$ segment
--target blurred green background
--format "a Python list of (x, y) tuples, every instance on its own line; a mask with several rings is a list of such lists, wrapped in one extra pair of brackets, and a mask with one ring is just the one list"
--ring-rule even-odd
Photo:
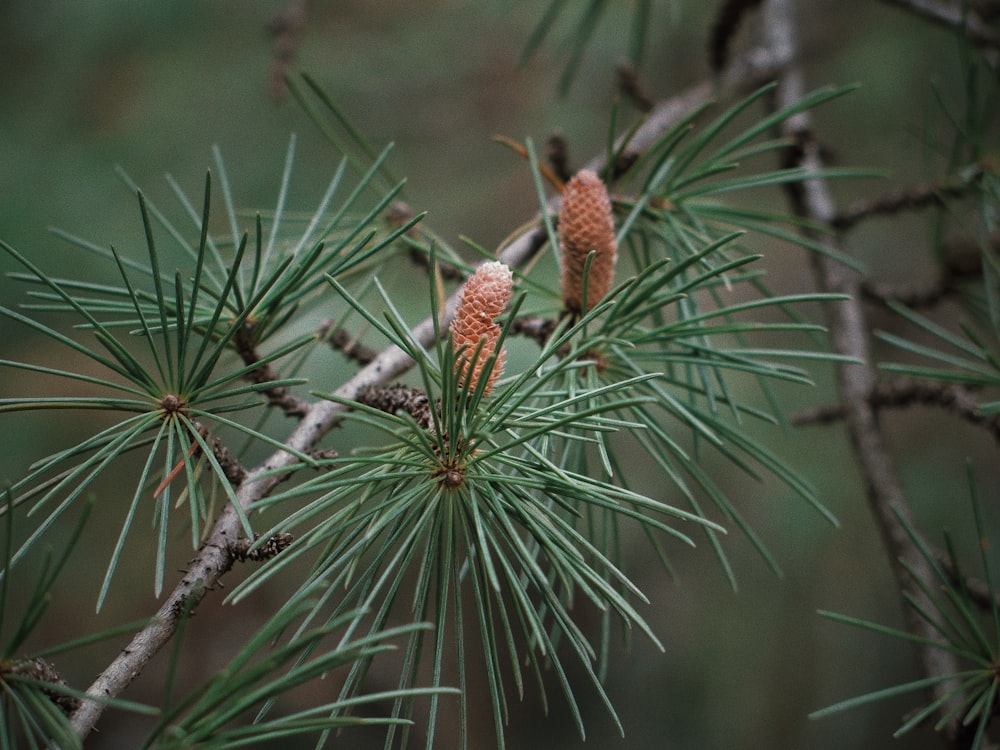
[[(105, 279), (107, 273), (46, 231), (50, 225), (129, 253), (143, 253), (136, 199), (113, 171), (118, 164), (157, 202), (170, 204), (165, 172), (197, 196), (216, 143), (223, 152), (239, 206), (268, 210), (274, 203), (290, 132), (299, 135), (291, 208), (312, 209), (339, 160), (290, 97), (277, 102), (268, 92), (272, 61), (267, 23), (286, 6), (284, 0), (1, 0), (0, 5), (0, 237), (56, 274), (63, 268)], [(813, 483), (843, 526), (834, 530), (777, 483), (747, 484), (740, 476), (724, 481), (776, 554), (786, 576), (775, 578), (742, 538), (730, 540), (741, 589), (732, 593), (708, 549), (676, 550), (677, 581), (667, 580), (651, 555), (639, 550), (630, 572), (655, 604), (644, 611), (667, 648), (663, 655), (639, 636), (617, 654), (607, 687), (627, 730), (622, 741), (595, 696), (581, 689), (589, 739), (581, 743), (554, 684), (550, 717), (543, 718), (531, 691), (522, 704), (512, 700), (511, 748), (882, 748), (916, 699), (891, 702), (812, 722), (809, 710), (917, 675), (907, 646), (823, 620), (814, 613), (819, 607), (899, 626), (899, 600), (839, 427), (770, 430), (764, 437)], [(496, 133), (540, 143), (556, 128), (566, 133), (577, 165), (602, 150), (614, 91), (613, 63), (624, 54), (631, 3), (613, 9), (596, 37), (566, 98), (555, 93), (568, 48), (566, 23), (535, 59), (519, 67), (520, 50), (546, 4), (536, 0), (400, 0), (319, 2), (310, 2), (294, 66), (314, 75), (374, 144), (396, 143), (391, 169), (407, 178), (406, 198), (449, 242), (465, 235), (490, 248), (534, 214), (536, 201), (524, 163), (489, 139)], [(947, 99), (959, 96), (956, 47), (949, 35), (868, 0), (820, 0), (803, 5), (804, 61), (810, 85), (861, 82), (862, 89), (818, 112), (818, 125), (836, 163), (887, 168), (889, 182), (852, 180), (834, 188), (846, 203), (936, 173), (924, 137), (939, 135), (940, 115), (932, 106), (932, 81)], [(943, 415), (907, 412), (885, 416), (906, 487), (929, 534), (948, 524), (965, 542), (970, 540), (964, 459), (971, 456), (983, 488), (997, 488), (995, 449), (988, 437)], [(128, 493), (108, 478), (93, 490), (98, 501), (88, 534), (64, 580), (66, 594), (53, 602), (40, 645), (150, 614), (156, 607), (149, 572), (153, 549), (132, 548), (135, 571), (119, 578), (106, 611), (93, 615), (94, 603)], [(678, 2), (655, 2), (643, 80), (659, 98), (706, 76), (705, 43), (716, 3)], [(878, 278), (917, 279), (930, 268), (922, 222), (893, 220), (851, 234), (850, 247)], [(218, 669), (226, 663), (228, 648), (282, 600), (280, 591), (233, 610), (207, 600), (188, 635), (185, 669)], [(0, 478), (19, 478), (32, 461), (66, 445), (92, 416), (3, 414)], [(796, 248), (767, 248), (767, 268), (774, 288), (790, 292), (812, 288), (806, 260)], [(96, 645), (58, 663), (71, 684), (85, 687), (122, 644)], [(46, 344), (6, 321), (0, 329), (0, 358), (50, 362)], [(129, 747), (142, 722), (109, 712), (88, 748)], [(819, 367), (817, 388), (782, 391), (789, 412), (831, 400), (831, 373)], [(488, 699), (474, 699), (472, 748), (492, 746)], [(125, 697), (156, 702), (163, 654)], [(12, 370), (0, 369), (0, 394), (23, 395), (33, 387)], [(340, 747), (377, 746), (377, 737), (358, 730), (339, 738)], [(22, 287), (0, 279), (3, 305), (24, 302)], [(906, 737), (901, 747), (937, 747), (927, 731)], [(446, 712), (439, 748), (451, 747), (455, 737)], [(13, 261), (0, 255), (0, 271), (14, 270)]]

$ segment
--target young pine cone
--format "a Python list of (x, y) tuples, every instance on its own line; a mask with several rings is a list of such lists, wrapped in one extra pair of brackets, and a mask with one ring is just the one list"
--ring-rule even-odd
[[(455, 316), (450, 327), (453, 346), (456, 352), (464, 346), (456, 362), (459, 385), (470, 390), (476, 387), (485, 365), (498, 345), (501, 327), (495, 320), (502, 313), (512, 293), (513, 277), (509, 268), (501, 262), (493, 261), (482, 264), (465, 283), (460, 292)], [(502, 374), (505, 352), (501, 349), (485, 386), (484, 394), (488, 394), (492, 389), (494, 382)], [(482, 339), (483, 343), (477, 354), (476, 349)]]
[(591, 252), (595, 252), (587, 282), (587, 311), (607, 295), (613, 283), (617, 251), (611, 203), (606, 187), (596, 173), (590, 170), (581, 170), (566, 183), (559, 220), (559, 234), (561, 254), (561, 288), (565, 308), (572, 313), (584, 312), (584, 273), (587, 257)]

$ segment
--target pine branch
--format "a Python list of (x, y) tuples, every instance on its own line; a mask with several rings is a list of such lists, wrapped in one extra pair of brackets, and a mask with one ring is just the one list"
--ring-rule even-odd
[[(235, 559), (232, 546), (239, 537), (240, 525), (239, 517), (232, 504), (227, 504), (205, 543), (200, 547), (186, 574), (163, 603), (150, 622), (114, 660), (88, 689), (88, 695), (111, 697), (119, 695), (143, 670), (148, 662), (169, 640), (176, 631), (182, 613), (192, 611), (232, 566)], [(265, 497), (296, 468), (300, 460), (293, 454), (280, 449), (249, 472), (237, 490), (236, 497), (244, 512), (255, 502)], [(394, 346), (386, 349), (335, 392), (342, 399), (355, 400), (363, 388), (385, 384), (403, 374), (414, 363), (406, 353)], [(333, 401), (320, 401), (311, 404), (285, 443), (288, 447), (301, 453), (310, 453), (322, 437), (340, 422), (345, 406)], [(544, 242), (544, 230), (534, 230), (515, 238), (501, 255), (505, 263), (516, 265), (525, 262)], [(86, 700), (70, 719), (77, 737), (84, 738), (93, 730), (103, 711), (105, 704)], [(433, 321), (429, 317), (413, 329), (413, 337), (425, 346), (431, 345), (436, 328)], [(448, 299), (443, 317), (442, 328), (449, 322), (454, 313), (457, 294)]]
[[(89, 696), (116, 697), (140, 674), (152, 657), (173, 637), (183, 613), (193, 611), (208, 592), (214, 589), (236, 559), (232, 546), (240, 537), (240, 519), (233, 505), (228, 503), (183, 577), (162, 604), (148, 626), (141, 630), (88, 688)], [(785, 49), (759, 48), (736, 60), (718, 81), (705, 81), (656, 106), (641, 127), (629, 137), (628, 150), (635, 155), (654, 144), (657, 139), (689, 111), (716, 96), (723, 97), (737, 90), (757, 87), (789, 61)], [(236, 491), (236, 499), (244, 513), (302, 465), (298, 456), (280, 449), (249, 471)], [(301, 402), (301, 419), (284, 444), (299, 453), (311, 454), (321, 439), (340, 422), (346, 407), (341, 401)], [(334, 392), (337, 398), (348, 401), (356, 400), (362, 389), (385, 385), (399, 377), (413, 365), (412, 359), (398, 347), (389, 346)], [(500, 250), (499, 260), (513, 268), (526, 263), (548, 240), (543, 226), (516, 235)], [(445, 330), (453, 317), (458, 293), (448, 298), (438, 326), (429, 317), (412, 329), (412, 338), (429, 347), (437, 330)], [(85, 701), (70, 719), (77, 736), (83, 739), (94, 729), (106, 705), (96, 701)], [(603, 167), (603, 156), (595, 157), (586, 167), (599, 172)]]
[[(862, 364), (844, 363), (837, 367), (837, 379), (856, 465), (860, 468), (871, 509), (886, 547), (887, 557), (901, 591), (919, 606), (930, 606), (923, 590), (933, 590), (936, 579), (930, 566), (905, 528), (916, 528), (912, 513), (887, 446), (872, 399), (876, 386), (876, 372), (869, 341), (869, 324), (861, 296), (861, 277), (854, 271), (831, 260), (828, 255), (812, 255), (814, 276), (821, 291), (849, 296), (847, 300), (824, 306), (836, 352)], [(927, 641), (916, 647), (922, 670), (926, 676), (944, 678), (959, 671), (953, 654), (933, 644), (942, 643), (940, 634), (904, 601), (904, 615), (909, 632)], [(816, 178), (789, 187), (789, 198), (796, 213), (825, 224), (831, 223), (838, 212), (826, 181)], [(770, 47), (789, 51), (793, 56), (798, 45), (791, 0), (766, 0), (763, 30)], [(786, 120), (783, 133), (799, 146), (792, 156), (796, 164), (816, 173), (823, 166), (808, 111)], [(802, 69), (792, 65), (780, 75), (775, 106), (786, 107), (801, 99), (805, 91)], [(947, 697), (955, 685), (946, 679), (934, 686), (935, 697), (945, 699), (946, 712), (953, 707), (954, 697)], [(955, 739), (960, 731), (957, 714), (945, 714), (950, 738)], [(836, 254), (841, 252), (836, 238), (819, 235), (812, 239), (825, 244)]]

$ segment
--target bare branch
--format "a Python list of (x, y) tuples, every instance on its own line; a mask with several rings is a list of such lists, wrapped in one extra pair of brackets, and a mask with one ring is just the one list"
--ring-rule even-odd
[(642, 112), (648, 112), (653, 109), (655, 102), (654, 98), (649, 94), (641, 80), (637, 68), (631, 62), (623, 61), (617, 65), (616, 69), (618, 90)]
[[(980, 404), (967, 389), (960, 385), (926, 381), (918, 381), (907, 378), (899, 378), (876, 386), (869, 396), (869, 403), (874, 409), (903, 408), (915, 405), (940, 407), (958, 416), (965, 421), (985, 428), (1000, 443), (1000, 415), (985, 415), (980, 412)], [(819, 407), (798, 413), (790, 419), (793, 425), (827, 424), (846, 419), (849, 410), (842, 404)]]
[(512, 323), (510, 333), (513, 335), (522, 335), (534, 340), (541, 346), (545, 345), (558, 324), (558, 320), (551, 318), (545, 318), (537, 316), (522, 316), (514, 319)]
[(709, 44), (709, 61), (713, 70), (717, 72), (723, 69), (729, 57), (729, 49), (733, 38), (746, 15), (761, 4), (762, 0), (726, 0), (720, 9), (712, 27)]
[[(685, 115), (694, 109), (716, 99), (723, 99), (737, 91), (754, 88), (768, 82), (790, 61), (789, 50), (760, 46), (735, 59), (727, 69), (714, 80), (706, 80), (693, 85), (677, 95), (659, 103), (649, 112), (644, 123), (634, 134), (621, 136), (615, 141), (614, 150), (623, 152), (627, 163), (629, 156), (636, 157), (652, 147), (658, 138)], [(592, 158), (584, 167), (601, 174), (605, 168), (604, 155)], [(617, 165), (613, 177), (621, 174)]]
[[(829, 256), (813, 255), (813, 268), (818, 288), (825, 292), (848, 295), (848, 300), (825, 305), (835, 351), (863, 364), (840, 364), (836, 373), (850, 441), (867, 490), (869, 503), (886, 548), (887, 556), (901, 592), (905, 592), (919, 604), (928, 604), (922, 589), (933, 590), (936, 581), (932, 569), (910, 537), (906, 527), (917, 528), (888, 448), (871, 398), (876, 386), (876, 375), (868, 337), (869, 325), (861, 298), (861, 279), (856, 272), (831, 260)], [(922, 670), (926, 676), (944, 677), (958, 672), (956, 660), (947, 650), (932, 645), (941, 642), (941, 635), (910, 606), (903, 606), (908, 630), (927, 643), (915, 646)], [(826, 181), (814, 177), (790, 190), (790, 200), (798, 213), (820, 223), (830, 224), (838, 213)], [(766, 0), (763, 28), (769, 47), (784, 50), (794, 56), (797, 43), (791, 0)], [(783, 126), (784, 134), (799, 146), (794, 163), (816, 173), (822, 166), (818, 143), (812, 135), (812, 124), (808, 111), (788, 119)], [(802, 99), (805, 83), (801, 70), (793, 65), (780, 75), (776, 106), (789, 106)], [(952, 710), (956, 696), (948, 694), (956, 686), (945, 680), (934, 688), (935, 697), (943, 698), (950, 737), (954, 738), (960, 729)], [(841, 250), (835, 237), (819, 235), (812, 238), (839, 254)]]
[(546, 155), (548, 162), (556, 176), (563, 183), (567, 182), (573, 176), (573, 171), (570, 165), (569, 146), (564, 134), (560, 131), (554, 131), (546, 141)]
[(974, 179), (960, 182), (932, 183), (919, 184), (906, 189), (890, 192), (856, 204), (837, 214), (831, 222), (834, 228), (843, 231), (849, 230), (862, 220), (876, 216), (892, 215), (907, 211), (916, 211), (931, 206), (942, 206), (946, 199), (960, 197), (978, 189)]
[[(885, 305), (890, 302), (898, 302), (915, 309), (934, 306), (960, 289), (960, 282), (970, 279), (978, 279), (982, 277), (982, 250), (977, 244), (970, 242), (954, 242), (949, 245), (943, 264), (937, 277), (930, 280), (903, 284), (863, 280), (861, 290), (866, 300)], [(992, 248), (1000, 247), (1000, 231), (991, 240)]]

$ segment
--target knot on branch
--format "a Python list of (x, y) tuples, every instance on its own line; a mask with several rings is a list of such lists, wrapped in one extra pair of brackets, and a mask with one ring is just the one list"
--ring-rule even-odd
[[(43, 658), (32, 658), (14, 661), (0, 671), (0, 683), (5, 673), (15, 675), (49, 684), (68, 687), (68, 683), (62, 678), (54, 666)], [(42, 691), (51, 702), (57, 706), (62, 713), (69, 716), (81, 705), (80, 699), (55, 690), (42, 687)]]
[(376, 385), (363, 386), (358, 391), (354, 399), (359, 403), (390, 414), (394, 414), (401, 411), (410, 415), (423, 429), (429, 429), (432, 423), (430, 399), (422, 389), (401, 384), (393, 384), (388, 386)]
[(253, 539), (243, 538), (236, 540), (230, 547), (230, 551), (234, 558), (240, 562), (252, 561), (259, 562), (275, 557), (290, 545), (294, 539), (293, 535), (289, 533), (278, 533), (267, 539), (264, 544), (254, 549), (250, 549), (260, 538), (260, 534), (255, 534)]
[(246, 469), (221, 441), (218, 437), (212, 436), (210, 443), (213, 453), (226, 478), (233, 487), (239, 486), (249, 473)]

